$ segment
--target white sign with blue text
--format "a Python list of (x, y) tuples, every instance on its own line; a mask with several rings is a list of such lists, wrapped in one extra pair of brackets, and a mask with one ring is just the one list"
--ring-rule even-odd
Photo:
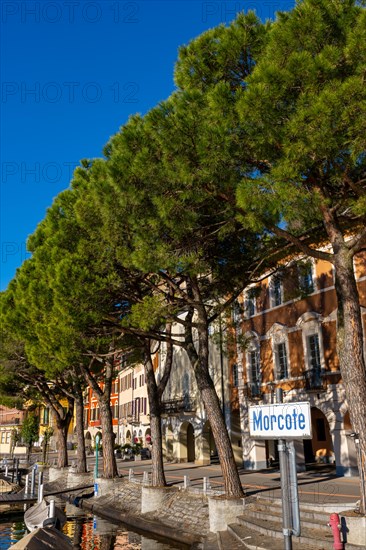
[(274, 439), (312, 439), (310, 402), (295, 402), (293, 403), (283, 403), (253, 406), (249, 406), (249, 429), (251, 437), (255, 438)]

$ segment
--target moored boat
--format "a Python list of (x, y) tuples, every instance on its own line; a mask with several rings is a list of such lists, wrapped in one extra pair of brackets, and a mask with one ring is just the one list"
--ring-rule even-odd
[(28, 530), (32, 532), (35, 529), (49, 526), (53, 526), (60, 530), (66, 522), (67, 519), (64, 513), (54, 505), (54, 501), (47, 502), (43, 499), (42, 501), (36, 504), (27, 510), (24, 515), (24, 521)]

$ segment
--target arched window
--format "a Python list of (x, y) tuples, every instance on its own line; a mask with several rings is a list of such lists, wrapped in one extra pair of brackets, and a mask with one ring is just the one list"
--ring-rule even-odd
[(269, 332), (272, 338), (272, 348), (274, 363), (274, 378), (277, 380), (284, 380), (290, 378), (290, 364), (289, 357), (287, 327), (279, 323), (274, 323)]
[(269, 290), (270, 292), (270, 301), (271, 307), (275, 307), (281, 305), (283, 302), (283, 288), (282, 277), (279, 275), (274, 275), (271, 277)]
[(247, 335), (249, 339), (248, 342), (246, 354), (247, 375), (251, 396), (258, 396), (261, 391), (261, 386), (262, 378), (261, 374), (260, 353), (260, 346), (259, 339), (256, 333), (252, 332)]
[(321, 376), (322, 372), (325, 368), (321, 322), (321, 318), (319, 314), (315, 312), (306, 312), (297, 320), (297, 326), (300, 326), (302, 330), (302, 337), (304, 353), (305, 373), (304, 371), (307, 389), (314, 389), (322, 387), (322, 380)]

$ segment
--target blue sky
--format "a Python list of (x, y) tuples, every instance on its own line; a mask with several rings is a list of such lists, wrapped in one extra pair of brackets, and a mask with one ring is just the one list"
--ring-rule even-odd
[(220, 23), (229, 23), (238, 11), (255, 9), (262, 19), (272, 17), (275, 11), (288, 9), (292, 2), (284, 0), (222, 2), (190, 0), (97, 1), (77, 0), (4, 1), (1, 6), (1, 193), (0, 230), (1, 252), (1, 290), (5, 289), (26, 256), (26, 240), (43, 218), (54, 197), (69, 185), (73, 169), (81, 159), (101, 156), (104, 144), (134, 112), (145, 113), (174, 90), (173, 72), (179, 46), (185, 44), (204, 31)]

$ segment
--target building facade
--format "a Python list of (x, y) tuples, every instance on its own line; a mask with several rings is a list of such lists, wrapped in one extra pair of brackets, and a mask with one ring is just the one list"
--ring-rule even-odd
[[(115, 443), (119, 445), (139, 443), (144, 447), (151, 444), (151, 437), (148, 401), (144, 367), (140, 364), (132, 366), (128, 365), (126, 356), (120, 356), (116, 362), (115, 367), (116, 375), (112, 383), (110, 402), (112, 413), (113, 430), (115, 434)], [(98, 433), (102, 437), (100, 415), (98, 402), (92, 390), (88, 388), (85, 393), (84, 423), (86, 446), (89, 450), (95, 447), (95, 438)]]
[[(163, 452), (166, 460), (176, 462), (194, 462), (198, 464), (205, 465), (218, 461), (216, 448), (207, 415), (198, 391), (193, 371), (185, 351), (179, 347), (174, 350), (171, 376), (163, 395), (162, 431), (163, 441)], [(210, 374), (214, 383), (229, 432), (231, 433), (230, 389), (228, 379), (228, 358), (224, 350), (224, 337), (222, 333), (221, 322), (211, 329), (210, 340)], [(159, 380), (165, 360), (165, 346), (161, 344), (156, 375)], [(174, 332), (178, 333), (179, 327), (174, 327)], [(235, 453), (235, 443), (233, 439), (233, 445)], [(240, 456), (237, 457), (240, 464)]]
[[(0, 405), (0, 457), (9, 456), (14, 449), (14, 454), (21, 454), (25, 452), (25, 447), (18, 441), (16, 441), (16, 446), (14, 439), (14, 433), (20, 434), (20, 430), (25, 416), (25, 412), (14, 408), (9, 408)], [(15, 439), (18, 440), (19, 434)]]
[[(254, 469), (264, 468), (278, 460), (278, 453), (274, 441), (253, 440), (249, 435), (248, 407), (252, 404), (273, 402), (275, 389), (280, 386), (284, 392), (284, 401), (310, 401), (313, 440), (296, 441), (298, 467), (303, 469), (307, 463), (320, 462), (335, 463), (338, 474), (351, 475), (357, 472), (355, 444), (350, 436), (351, 427), (344, 387), (342, 382), (336, 350), (336, 299), (332, 265), (324, 261), (298, 260), (266, 278), (259, 284), (246, 289), (239, 298), (234, 311), (236, 346), (236, 356), (230, 366), (231, 397), (233, 413), (239, 420), (242, 443), (242, 460), (245, 468)], [(364, 335), (366, 331), (366, 257), (364, 253), (355, 259), (354, 265), (360, 298)]]

